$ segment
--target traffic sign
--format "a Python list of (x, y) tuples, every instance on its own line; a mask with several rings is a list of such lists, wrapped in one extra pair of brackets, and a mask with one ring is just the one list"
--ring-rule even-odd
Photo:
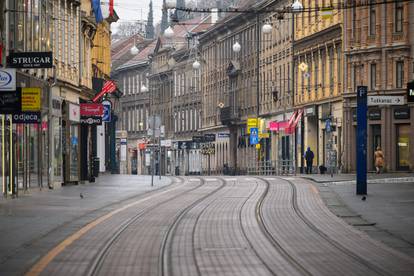
[(258, 144), (259, 140), (258, 133), (258, 128), (250, 128), (250, 144), (254, 145)]
[(405, 105), (404, 96), (368, 96), (368, 103), (367, 101), (368, 106), (388, 105)]
[(111, 102), (106, 100), (102, 102), (103, 107), (103, 111), (102, 120), (104, 122), (110, 122), (111, 120)]

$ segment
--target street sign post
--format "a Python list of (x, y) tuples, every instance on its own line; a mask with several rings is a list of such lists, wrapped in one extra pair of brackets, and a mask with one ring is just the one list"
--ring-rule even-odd
[(250, 128), (250, 144), (254, 145), (258, 144), (259, 140), (258, 135), (258, 128)]
[(357, 195), (367, 195), (367, 86), (358, 86), (357, 89), (357, 150), (356, 154), (357, 156), (357, 178), (356, 191)]
[(405, 103), (404, 96), (368, 96), (367, 99), (367, 105), (369, 106), (388, 105), (404, 105)]

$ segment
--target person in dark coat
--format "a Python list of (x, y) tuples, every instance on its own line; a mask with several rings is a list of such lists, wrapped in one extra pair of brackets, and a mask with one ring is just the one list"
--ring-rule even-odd
[(306, 174), (310, 174), (312, 173), (312, 169), (313, 165), (314, 154), (311, 150), (310, 147), (308, 147), (306, 153), (305, 151), (306, 168)]

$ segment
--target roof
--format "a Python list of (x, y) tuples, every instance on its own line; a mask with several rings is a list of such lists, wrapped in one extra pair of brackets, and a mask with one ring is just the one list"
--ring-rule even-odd
[(154, 50), (156, 46), (157, 41), (155, 40), (154, 40), (142, 49), (140, 49), (139, 53), (135, 56), (118, 67), (117, 69), (124, 69), (128, 67), (134, 66), (146, 63), (149, 59), (149, 55), (153, 54)]
[(113, 71), (125, 63), (131, 60), (134, 56), (130, 53), (130, 49), (133, 47), (134, 43), (139, 48), (145, 48), (148, 44), (152, 42), (152, 40), (147, 40), (140, 35), (138, 34), (132, 36), (117, 40), (111, 44), (111, 48), (112, 70)]

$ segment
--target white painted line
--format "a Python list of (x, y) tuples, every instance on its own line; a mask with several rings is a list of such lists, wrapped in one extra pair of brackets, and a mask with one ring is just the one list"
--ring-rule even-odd
[(213, 178), (206, 178), (205, 181), (217, 181), (217, 179)]
[(191, 179), (188, 180), (190, 181), (200, 181), (200, 179), (191, 178)]
[(246, 178), (243, 180), (250, 181), (255, 181), (255, 179), (253, 178)]
[(288, 180), (296, 180), (296, 178), (290, 177), (285, 177), (281, 179)]
[(237, 181), (237, 179), (235, 178), (227, 178), (224, 180), (229, 181)]
[(265, 180), (272, 181), (277, 180), (274, 178), (264, 178)]

